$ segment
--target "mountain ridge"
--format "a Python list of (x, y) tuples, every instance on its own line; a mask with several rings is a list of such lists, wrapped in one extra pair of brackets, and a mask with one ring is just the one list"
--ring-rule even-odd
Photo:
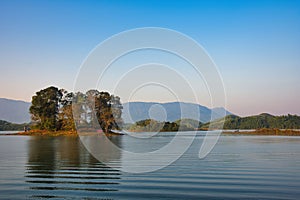
[(14, 123), (18, 123), (18, 124), (22, 123), (26, 123), (30, 122), (30, 119), (29, 108), (31, 104), (32, 103), (20, 100), (16, 100), (5, 98), (0, 98), (0, 120), (8, 121), (9, 122)]
[[(220, 118), (226, 115), (233, 114), (224, 108), (219, 108), (221, 107), (211, 109), (205, 106), (200, 105), (200, 104), (184, 102), (168, 102), (164, 103), (156, 102), (146, 102), (136, 101), (134, 102), (129, 102), (123, 103), (123, 112), (122, 117), (125, 123), (133, 123), (142, 120), (153, 118), (148, 115), (152, 114), (154, 117), (157, 116), (156, 120), (161, 121), (171, 121), (173, 122), (179, 119), (186, 118), (197, 120), (202, 122), (206, 122), (210, 121), (212, 116), (212, 120)], [(160, 118), (160, 116), (166, 114), (165, 118)]]

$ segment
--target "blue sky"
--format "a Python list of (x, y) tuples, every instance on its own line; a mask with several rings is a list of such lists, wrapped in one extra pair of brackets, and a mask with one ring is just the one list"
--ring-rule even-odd
[(77, 73), (81, 64), (91, 50), (102, 41), (113, 35), (125, 30), (142, 27), (160, 27), (173, 29), (183, 33), (193, 38), (206, 49), (218, 67), (223, 78), (227, 95), (227, 108), (232, 112), (243, 116), (268, 112), (274, 114), (300, 114), (300, 108), (299, 104), (300, 94), (300, 1), (237, 1), (129, 1), (27, 1), (1, 0), (0, 5), (0, 50), (1, 90), (0, 97), (19, 99), (29, 101), (35, 92), (50, 85), (54, 85), (71, 90)]

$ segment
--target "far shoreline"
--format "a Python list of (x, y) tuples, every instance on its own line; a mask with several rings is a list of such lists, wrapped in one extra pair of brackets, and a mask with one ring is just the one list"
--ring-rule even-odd
[(245, 130), (241, 131), (237, 130), (233, 131), (224, 130), (223, 129), (222, 134), (227, 135), (251, 135), (260, 136), (258, 135), (267, 136), (300, 136), (300, 130), (286, 129), (279, 129), (261, 128), (263, 129), (249, 130)]
[[(262, 128), (264, 129), (248, 130), (222, 130), (222, 135), (224, 135), (243, 136), (241, 135), (249, 136), (253, 135), (254, 136), (300, 136), (300, 130), (286, 129), (276, 129)], [(54, 137), (61, 136), (70, 136), (75, 137), (79, 136), (76, 130), (66, 131), (56, 131), (36, 130), (31, 130), (26, 132), (22, 131), (15, 133), (0, 134), (0, 136), (50, 136)], [(119, 133), (111, 132), (109, 133), (102, 133), (108, 136), (120, 136), (125, 134)], [(197, 130), (200, 131), (208, 131), (206, 130)], [(93, 132), (89, 131), (88, 132), (94, 133), (97, 131)], [(210, 131), (214, 131), (212, 130), (207, 130)]]

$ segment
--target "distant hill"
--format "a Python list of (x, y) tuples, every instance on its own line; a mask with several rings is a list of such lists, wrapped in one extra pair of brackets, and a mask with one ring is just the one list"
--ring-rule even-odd
[[(132, 123), (143, 120), (151, 118), (149, 115), (149, 110), (151, 110), (153, 116), (158, 116), (155, 120), (162, 121), (166, 121), (173, 122), (179, 119), (187, 118), (200, 121), (204, 123), (210, 121), (213, 111), (215, 114), (213, 120), (224, 117), (225, 116), (221, 114), (224, 113), (227, 115), (233, 114), (227, 111), (223, 108), (218, 108), (210, 109), (204, 106), (198, 104), (178, 102), (163, 103), (149, 102), (130, 102), (123, 104), (123, 112), (122, 117), (125, 123)], [(166, 119), (160, 119), (162, 110), (162, 106), (165, 111)]]
[(184, 119), (178, 120), (174, 122), (164, 122), (151, 119), (145, 119), (147, 120), (142, 120), (137, 122), (134, 124), (132, 124), (126, 128), (125, 129), (130, 131), (139, 132), (164, 132), (183, 131), (192, 131), (198, 129), (201, 124), (199, 121), (191, 119)]
[(0, 131), (18, 131), (23, 130), (25, 125), (28, 125), (26, 124), (16, 124), (12, 123), (2, 120), (0, 120)]
[(289, 129), (300, 129), (300, 116), (295, 115), (291, 115), (275, 116), (265, 113), (256, 116), (240, 117), (233, 115), (226, 116), (225, 118), (219, 119), (214, 121), (210, 123), (205, 124), (200, 128), (208, 128), (210, 124), (212, 128), (223, 122), (224, 122), (223, 130), (224, 129), (251, 129), (268, 128)]
[(178, 119), (180, 120), (176, 120), (175, 123), (179, 125), (184, 126), (191, 129), (192, 130), (193, 130), (197, 129), (201, 127), (203, 123), (200, 122), (200, 121), (192, 119)]
[(26, 123), (30, 122), (30, 119), (29, 108), (31, 104), (32, 103), (17, 100), (13, 100), (4, 98), (0, 98), (0, 120), (3, 120), (14, 123)]

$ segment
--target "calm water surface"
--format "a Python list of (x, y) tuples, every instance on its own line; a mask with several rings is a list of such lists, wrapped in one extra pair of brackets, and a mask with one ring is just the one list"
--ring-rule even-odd
[[(129, 174), (116, 169), (109, 168), (91, 156), (85, 149), (77, 137), (40, 137), (18, 136), (0, 136), (0, 199), (134, 199), (225, 199), (299, 199), (300, 195), (300, 137), (250, 136), (225, 136), (221, 137), (216, 147), (204, 160), (199, 160), (197, 155), (204, 136), (198, 135), (190, 149), (178, 160), (166, 168), (154, 172), (141, 174)], [(143, 146), (134, 143), (138, 141), (129, 136), (115, 136), (110, 138), (120, 146), (138, 148), (142, 151)], [(162, 144), (169, 143), (171, 136), (166, 135), (162, 137), (155, 137), (148, 142)], [(113, 159), (121, 165), (122, 155), (113, 155)]]

